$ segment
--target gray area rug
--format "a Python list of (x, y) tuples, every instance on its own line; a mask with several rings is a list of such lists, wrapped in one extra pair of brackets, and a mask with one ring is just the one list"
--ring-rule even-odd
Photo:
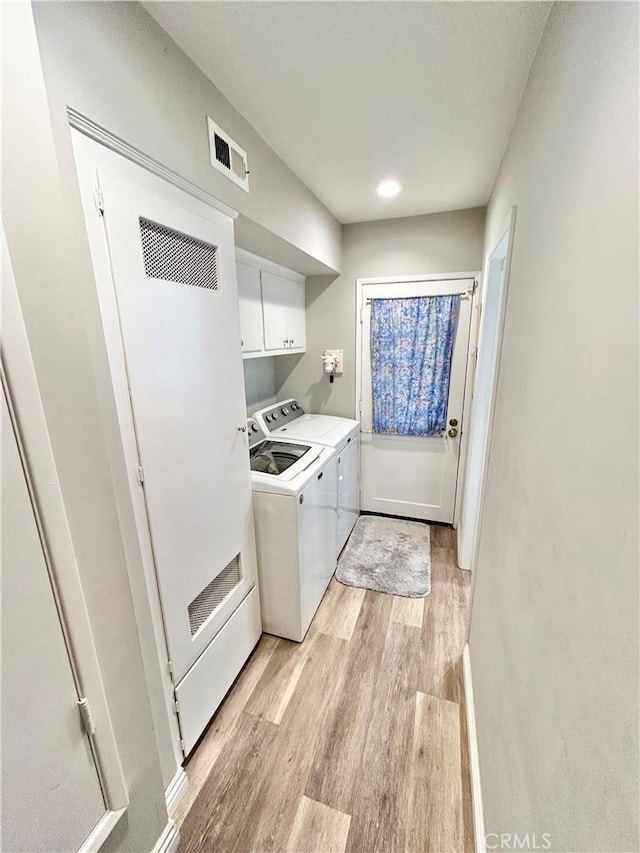
[(424, 598), (431, 592), (430, 527), (423, 523), (376, 516), (360, 516), (338, 563), (336, 578), (343, 584), (411, 598)]

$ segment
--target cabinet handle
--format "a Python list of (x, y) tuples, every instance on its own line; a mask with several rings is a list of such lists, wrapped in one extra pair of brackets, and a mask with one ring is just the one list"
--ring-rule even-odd
[(318, 476), (317, 475), (317, 480), (321, 480), (323, 478), (324, 472), (320, 472)]

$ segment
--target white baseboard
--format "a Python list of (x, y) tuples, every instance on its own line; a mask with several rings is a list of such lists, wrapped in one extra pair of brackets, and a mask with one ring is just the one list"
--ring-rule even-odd
[(113, 810), (107, 811), (83, 843), (79, 849), (79, 853), (97, 853), (101, 848), (122, 817), (128, 811), (126, 806), (118, 810)]
[(182, 767), (179, 767), (175, 775), (169, 784), (165, 792), (166, 805), (169, 818), (173, 818), (176, 812), (177, 807), (188, 788), (188, 778), (186, 773)]
[(180, 836), (177, 826), (173, 820), (169, 820), (160, 837), (153, 848), (152, 853), (177, 853), (178, 849)]
[(479, 759), (472, 679), (469, 645), (465, 644), (463, 655), (463, 672), (466, 716), (468, 739), (468, 748), (470, 767), (474, 836), (474, 844), (476, 853), (486, 853), (486, 846)]

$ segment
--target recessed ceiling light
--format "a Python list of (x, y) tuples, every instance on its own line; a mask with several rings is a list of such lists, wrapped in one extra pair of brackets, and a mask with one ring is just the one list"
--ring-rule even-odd
[(401, 186), (396, 180), (385, 180), (378, 185), (377, 192), (381, 197), (392, 197), (398, 194), (401, 190)]

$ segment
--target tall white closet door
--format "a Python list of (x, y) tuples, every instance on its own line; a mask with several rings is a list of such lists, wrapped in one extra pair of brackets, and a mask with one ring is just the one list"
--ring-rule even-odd
[(255, 582), (253, 560), (243, 561), (243, 549), (251, 522), (251, 489), (245, 426), (246, 422), (232, 220), (185, 195), (182, 204), (175, 203), (175, 189), (166, 197), (160, 180), (158, 196), (101, 169), (99, 177), (104, 199), (104, 218), (116, 295), (149, 523), (168, 644), (176, 683), (222, 627)]
[(82, 727), (75, 684), (23, 468), (5, 397), (2, 392), (2, 648), (2, 743), (1, 798), (2, 851), (77, 851), (106, 811), (94, 758)]

